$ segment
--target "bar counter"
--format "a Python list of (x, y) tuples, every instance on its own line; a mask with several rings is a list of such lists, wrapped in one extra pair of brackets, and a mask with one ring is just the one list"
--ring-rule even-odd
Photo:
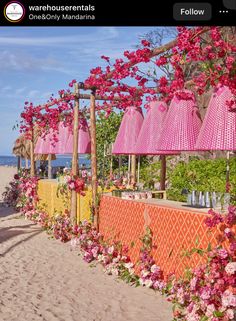
[(153, 233), (153, 240), (154, 248), (152, 253), (157, 263), (163, 270), (165, 275), (174, 271), (178, 275), (182, 275), (187, 266), (195, 267), (204, 260), (196, 253), (190, 259), (183, 255), (184, 251), (189, 250), (195, 247), (206, 249), (210, 242), (213, 246), (217, 244), (217, 236), (220, 232), (216, 229), (210, 232), (203, 222), (207, 216), (208, 209), (195, 209), (187, 206), (183, 203), (165, 200), (154, 199), (142, 200), (126, 200), (106, 194), (104, 194), (101, 199), (99, 214), (99, 222), (100, 232), (104, 235), (106, 239), (114, 238), (121, 241), (121, 243), (130, 247), (130, 255), (133, 261), (139, 260), (139, 250), (142, 245), (140, 239), (144, 234), (146, 225), (150, 227)]
[[(133, 200), (125, 200), (111, 195), (111, 193), (106, 193), (102, 195), (99, 210), (99, 230), (104, 235), (105, 239), (109, 241), (113, 239), (121, 241), (123, 245), (128, 245), (130, 249), (129, 253), (131, 257), (132, 261), (138, 261), (142, 244), (140, 238), (144, 235), (146, 226), (150, 227), (153, 234), (153, 242), (154, 248), (152, 252), (154, 258), (156, 262), (162, 269), (165, 275), (173, 272), (178, 275), (182, 275), (186, 267), (193, 267), (204, 261), (197, 253), (190, 258), (183, 256), (184, 251), (189, 250), (195, 247), (206, 249), (210, 242), (213, 246), (217, 244), (217, 237), (219, 234), (219, 230), (215, 229), (211, 231), (205, 226), (204, 221), (207, 216), (208, 209), (193, 208), (186, 206), (186, 203), (157, 199)], [(66, 208), (70, 209), (70, 201), (57, 194), (58, 182), (55, 180), (44, 179), (39, 181), (38, 194), (40, 199), (39, 203), (51, 216), (61, 212), (63, 213)], [(85, 197), (78, 195), (77, 221), (81, 221), (85, 219), (90, 220), (90, 209), (92, 196), (91, 187), (86, 192)]]

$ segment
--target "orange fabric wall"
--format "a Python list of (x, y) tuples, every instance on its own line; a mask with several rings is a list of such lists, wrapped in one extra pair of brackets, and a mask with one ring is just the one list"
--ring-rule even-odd
[[(123, 200), (121, 198), (103, 195), (101, 200), (99, 213), (100, 217), (100, 232), (104, 235), (107, 240), (111, 238), (119, 240), (125, 245), (130, 246), (133, 241), (134, 245), (130, 250), (130, 256), (133, 261), (139, 260), (139, 251), (141, 244), (140, 238), (144, 233), (146, 224), (150, 227), (153, 233), (153, 242), (156, 247), (152, 251), (157, 264), (163, 269), (165, 275), (174, 271), (178, 276), (182, 274), (187, 266), (196, 266), (201, 262), (202, 258), (196, 253), (191, 259), (182, 256), (183, 250), (189, 250), (195, 247), (200, 247), (206, 249), (209, 243), (213, 246), (217, 244), (216, 237), (219, 231), (215, 230), (211, 233), (203, 222), (207, 215), (201, 212), (195, 211), (191, 211), (187, 209), (179, 209), (153, 204), (147, 204), (130, 200)], [(197, 238), (199, 242), (197, 246), (196, 245)]]

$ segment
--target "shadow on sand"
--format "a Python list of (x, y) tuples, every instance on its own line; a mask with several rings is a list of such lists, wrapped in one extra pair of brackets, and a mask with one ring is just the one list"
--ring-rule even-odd
[[(0, 257), (4, 257), (7, 253), (23, 242), (27, 241), (37, 235), (43, 232), (41, 228), (39, 227), (34, 223), (29, 222), (29, 223), (24, 224), (20, 225), (14, 225), (0, 228)], [(0, 222), (2, 222), (6, 221), (20, 218), (20, 214), (16, 213), (15, 209), (8, 207), (0, 207), (0, 219), (3, 218), (8, 217), (5, 219), (0, 220)], [(5, 242), (15, 237), (19, 236), (20, 235), (25, 235), (25, 237), (13, 244), (8, 248), (4, 248), (4, 252), (2, 252), (3, 248), (1, 251), (1, 245)]]
[(0, 202), (0, 218), (10, 216), (14, 214), (17, 214), (16, 210), (14, 208), (10, 207), (6, 207), (5, 208), (4, 203)]
[[(12, 250), (16, 247), (20, 245), (20, 244), (25, 242), (31, 239), (37, 235), (43, 232), (42, 230), (38, 230), (40, 231), (31, 232), (27, 232), (27, 234), (32, 234), (28, 236), (15, 243), (5, 250), (4, 252), (0, 253), (0, 258), (3, 257)], [(23, 233), (19, 233), (18, 235), (21, 234)]]
[(8, 240), (13, 237), (23, 234), (27, 234), (32, 233), (35, 231), (33, 230), (25, 231), (25, 229), (29, 228), (29, 230), (31, 226), (35, 226), (35, 224), (34, 223), (30, 223), (25, 225), (13, 226), (0, 228), (0, 244)]

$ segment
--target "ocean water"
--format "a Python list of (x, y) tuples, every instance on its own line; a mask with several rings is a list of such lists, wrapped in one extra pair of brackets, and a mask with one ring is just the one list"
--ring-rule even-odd
[[(72, 157), (68, 157), (60, 156), (61, 155), (57, 156), (57, 159), (52, 161), (52, 167), (56, 167), (60, 166), (71, 167), (71, 165)], [(0, 156), (0, 166), (17, 166), (17, 157), (13, 156)], [(86, 168), (90, 166), (90, 160), (85, 157), (87, 156), (80, 156), (79, 159), (79, 165), (85, 164)], [(22, 167), (26, 166), (25, 165), (25, 161), (26, 160), (22, 159)], [(39, 165), (39, 161), (36, 162), (37, 168)]]

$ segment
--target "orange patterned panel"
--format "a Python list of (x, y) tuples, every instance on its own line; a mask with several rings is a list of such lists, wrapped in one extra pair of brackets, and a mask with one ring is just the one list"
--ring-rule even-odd
[(197, 246), (206, 249), (208, 244), (216, 245), (217, 230), (210, 232), (203, 222), (207, 214), (199, 212), (190, 211), (186, 209), (179, 209), (153, 204), (147, 204), (135, 201), (125, 200), (115, 197), (107, 196), (103, 196), (100, 205), (100, 232), (104, 235), (106, 240), (115, 239), (120, 240), (122, 243), (130, 246), (133, 241), (135, 243), (134, 247), (130, 249), (130, 255), (132, 260), (137, 261), (139, 258), (139, 251), (141, 244), (140, 238), (143, 234), (145, 229), (145, 225), (149, 225), (153, 233), (153, 242), (156, 247), (153, 251), (153, 255), (156, 261), (161, 267), (166, 275), (171, 272), (175, 272), (178, 276), (182, 274), (187, 266), (192, 267), (197, 265), (202, 262), (202, 257), (196, 254), (190, 259), (183, 255), (183, 250), (189, 250)]

